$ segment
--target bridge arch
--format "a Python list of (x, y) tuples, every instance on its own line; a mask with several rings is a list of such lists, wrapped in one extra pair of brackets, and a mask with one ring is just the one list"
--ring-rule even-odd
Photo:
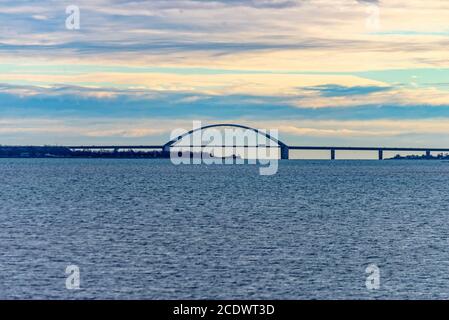
[(212, 128), (223, 127), (230, 127), (239, 128), (252, 131), (264, 136), (270, 140), (271, 140), (277, 144), (281, 150), (281, 159), (288, 159), (289, 149), (287, 145), (278, 139), (274, 138), (269, 134), (248, 126), (236, 124), (211, 124), (213, 125), (208, 125), (193, 129), (171, 140), (164, 145), (163, 148), (164, 151), (169, 152), (171, 147), (184, 138), (198, 131), (205, 130)]

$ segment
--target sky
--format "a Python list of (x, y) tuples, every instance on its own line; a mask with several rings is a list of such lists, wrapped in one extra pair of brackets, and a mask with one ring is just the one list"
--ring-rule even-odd
[[(85, 144), (150, 144), (166, 142), (174, 128), (191, 128), (193, 120), (205, 123), (239, 123), (262, 129), (278, 129), (280, 138), (288, 144), (303, 145), (449, 147), (449, 2), (432, 0), (353, 1), (349, 0), (133, 0), (27, 0), (0, 0), (0, 145)], [(67, 28), (67, 6), (77, 6), (80, 12), (79, 29)]]

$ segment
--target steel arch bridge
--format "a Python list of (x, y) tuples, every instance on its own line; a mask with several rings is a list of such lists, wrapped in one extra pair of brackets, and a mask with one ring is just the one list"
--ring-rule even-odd
[(262, 131), (248, 126), (236, 124), (214, 124), (200, 127), (185, 133), (179, 137), (170, 141), (163, 145), (107, 145), (97, 146), (93, 145), (89, 146), (84, 146), (80, 145), (76, 146), (66, 146), (64, 147), (72, 150), (81, 149), (79, 150), (112, 149), (116, 151), (123, 149), (154, 149), (168, 151), (180, 140), (184, 137), (190, 135), (199, 130), (204, 130), (216, 127), (232, 127), (250, 130), (262, 135), (275, 142), (281, 150), (281, 159), (289, 159), (289, 150), (299, 150), (318, 151), (316, 150), (330, 151), (330, 160), (336, 160), (336, 151), (377, 151), (379, 160), (384, 160), (384, 152), (421, 152), (425, 153), (426, 158), (431, 158), (432, 152), (445, 152), (449, 153), (449, 148), (423, 147), (397, 147), (375, 146), (364, 146), (360, 147), (354, 146), (290, 146)]
[(181, 135), (176, 138), (171, 140), (164, 145), (163, 146), (163, 152), (170, 152), (170, 149), (175, 146), (175, 144), (184, 138), (193, 134), (196, 132), (213, 128), (222, 127), (230, 127), (243, 129), (251, 131), (264, 136), (277, 144), (281, 151), (281, 159), (288, 159), (289, 151), (289, 147), (284, 143), (278, 139), (273, 137), (269, 134), (258, 129), (243, 125), (235, 124), (224, 123), (218, 124), (208, 125), (196, 128), (185, 133)]

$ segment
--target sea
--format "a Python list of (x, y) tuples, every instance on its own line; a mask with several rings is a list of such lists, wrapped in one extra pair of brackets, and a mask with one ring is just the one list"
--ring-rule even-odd
[(449, 298), (449, 161), (389, 160), (381, 161), (359, 160), (280, 160), (277, 175), (261, 176), (257, 165), (173, 165), (170, 160), (156, 159), (0, 159), (0, 299), (445, 299)]

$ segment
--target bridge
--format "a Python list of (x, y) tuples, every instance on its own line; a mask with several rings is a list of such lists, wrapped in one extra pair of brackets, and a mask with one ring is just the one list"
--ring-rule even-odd
[[(119, 146), (115, 145), (93, 146), (67, 146), (67, 148), (74, 150), (91, 150), (112, 149), (116, 151), (124, 149), (141, 149), (160, 150), (164, 152), (170, 152), (171, 148), (178, 147), (200, 148), (211, 147), (225, 147), (261, 148), (280, 148), (280, 159), (289, 159), (289, 150), (302, 150), (329, 151), (331, 160), (336, 160), (336, 151), (376, 151), (378, 154), (378, 160), (384, 160), (384, 152), (421, 152), (425, 153), (427, 158), (430, 158), (432, 152), (449, 152), (449, 148), (443, 148), (391, 147), (355, 147), (321, 146), (290, 146), (264, 132), (257, 129), (242, 125), (234, 124), (213, 124), (194, 129), (185, 133), (163, 145), (125, 145)], [(273, 141), (277, 146), (265, 146), (261, 145), (249, 146), (244, 145), (242, 146), (232, 145), (228, 146), (224, 145), (198, 145), (178, 146), (177, 143), (186, 137), (193, 134), (198, 131), (205, 130), (219, 127), (233, 127), (248, 130), (264, 136), (268, 139)]]

